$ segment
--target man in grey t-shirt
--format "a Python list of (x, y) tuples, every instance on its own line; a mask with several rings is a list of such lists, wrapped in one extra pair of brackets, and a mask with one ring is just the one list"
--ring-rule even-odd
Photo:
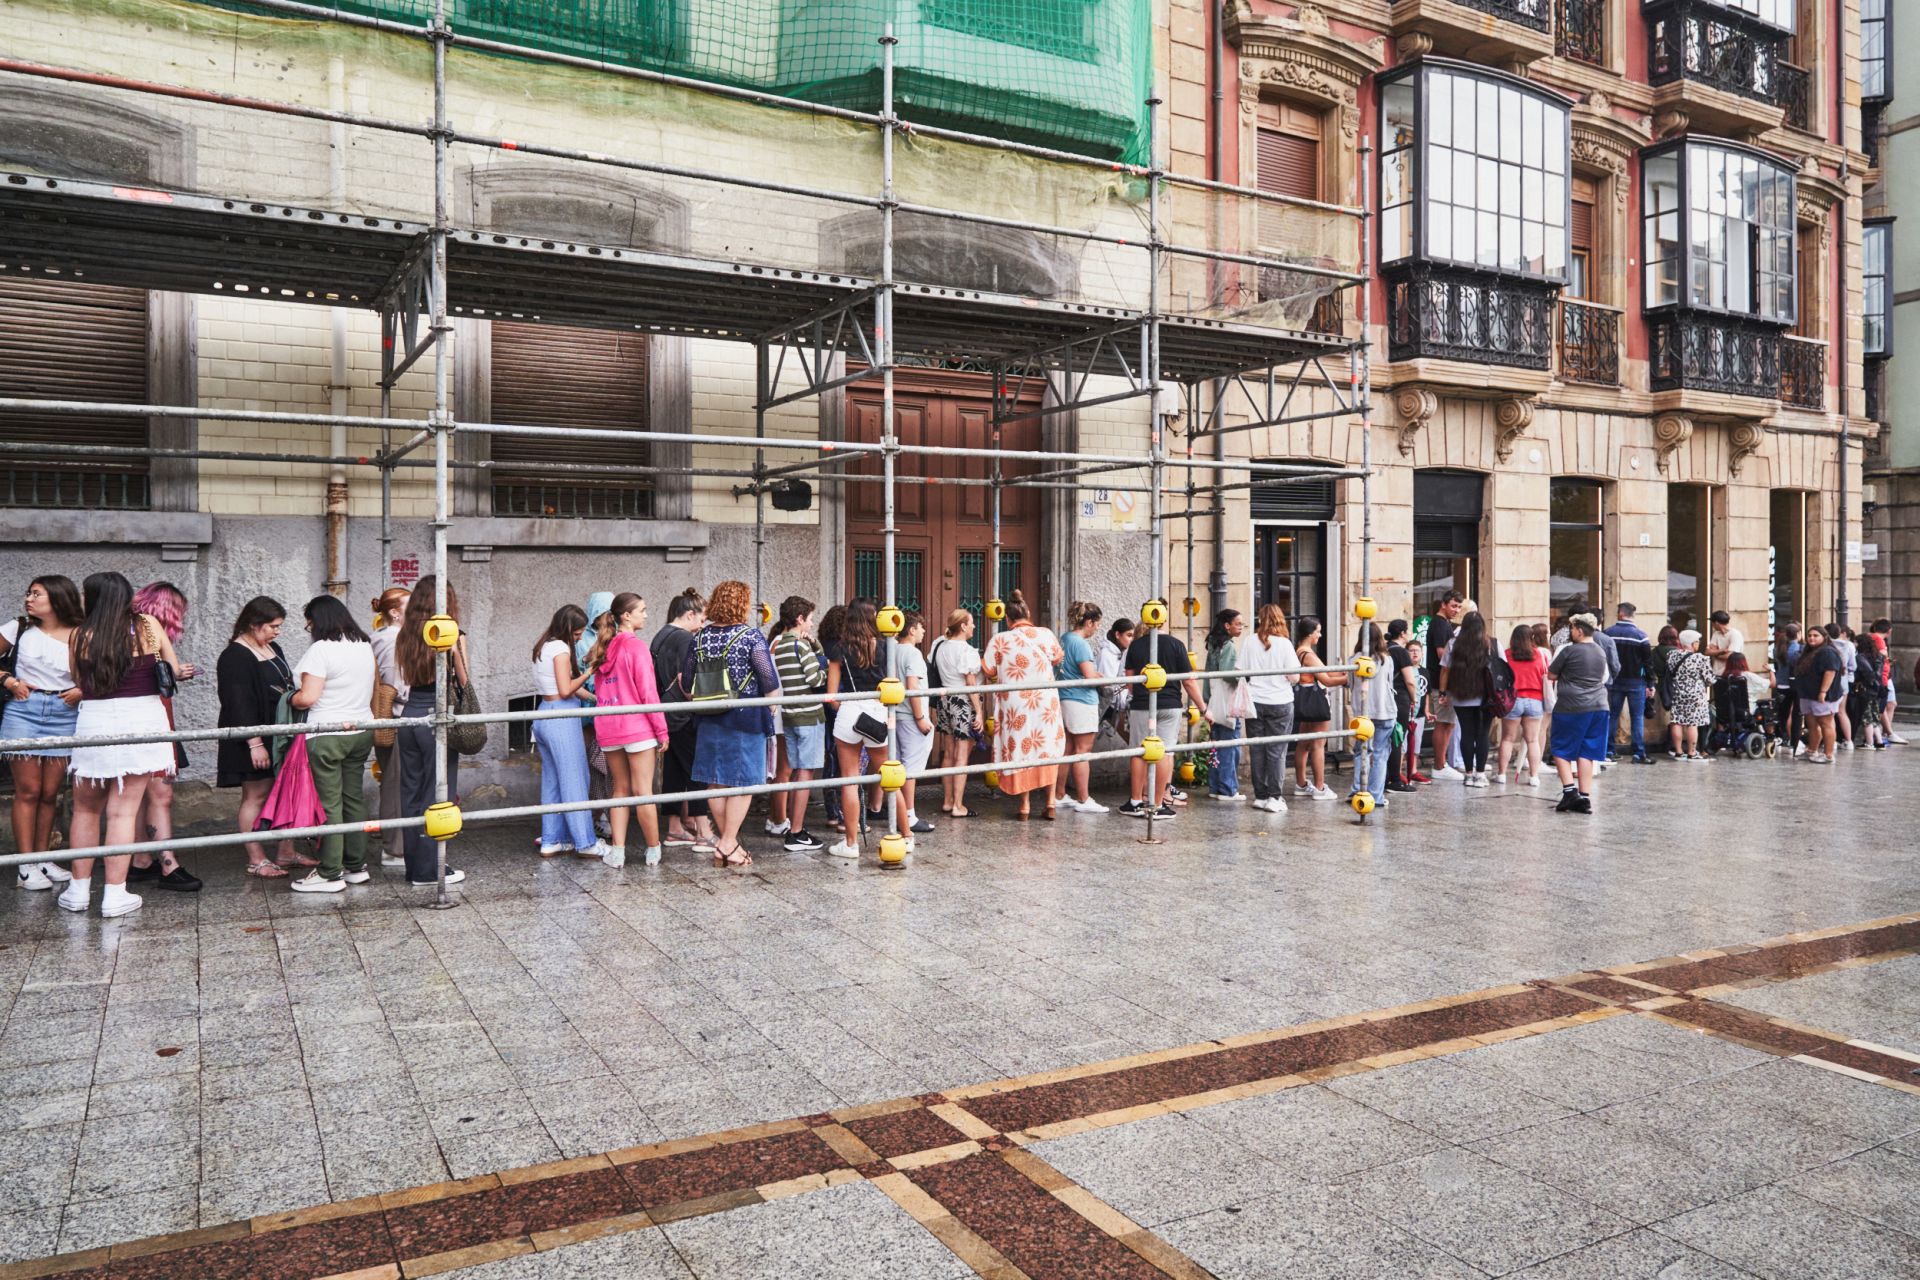
[(1557, 811), (1590, 813), (1592, 781), (1596, 764), (1606, 757), (1608, 735), (1607, 690), (1611, 667), (1595, 640), (1597, 622), (1590, 614), (1578, 614), (1569, 621), (1569, 643), (1554, 658), (1547, 671), (1557, 690), (1552, 729), (1552, 750), (1564, 790)]

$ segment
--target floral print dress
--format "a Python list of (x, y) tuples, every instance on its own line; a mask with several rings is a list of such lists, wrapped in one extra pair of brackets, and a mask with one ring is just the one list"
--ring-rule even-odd
[[(999, 789), (1010, 796), (1054, 786), (1059, 765), (1041, 762), (1064, 754), (1066, 742), (1057, 689), (1035, 689), (990, 695), (996, 724), (992, 736), (992, 758), (999, 766)], [(1051, 678), (1055, 666), (1064, 658), (1062, 647), (1053, 632), (1022, 621), (999, 633), (989, 642), (982, 661), (988, 683), (1020, 683)]]

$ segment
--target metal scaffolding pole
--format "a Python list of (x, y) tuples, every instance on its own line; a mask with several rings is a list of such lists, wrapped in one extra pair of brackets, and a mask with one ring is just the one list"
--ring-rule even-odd
[[(892, 23), (885, 24), (880, 41), (882, 69), (882, 181), (880, 277), (875, 295), (876, 341), (882, 384), (881, 429), (883, 479), (883, 603), (897, 608), (896, 519), (896, 457), (899, 445), (896, 425), (893, 304), (894, 300), (895, 232), (894, 148), (898, 122), (895, 112), (895, 62), (896, 40)], [(889, 842), (897, 846), (902, 836), (898, 792), (882, 792), (887, 813), (887, 837), (883, 837), (881, 865), (899, 867), (905, 862), (888, 862)], [(883, 707), (886, 718), (885, 760), (892, 763), (899, 759), (898, 716)], [(892, 676), (895, 636), (885, 636), (882, 651), (888, 660), (883, 674)]]
[[(1159, 327), (1161, 249), (1158, 117), (1161, 100), (1156, 94), (1146, 99), (1148, 164), (1148, 306), (1141, 332), (1141, 367), (1148, 386), (1150, 417), (1149, 454), (1150, 467), (1149, 494), (1151, 572), (1150, 599), (1166, 603), (1166, 557), (1163, 492), (1165, 479), (1165, 422), (1161, 400)], [(1159, 763), (1147, 761), (1145, 786), (1146, 832), (1141, 842), (1154, 845), (1165, 841), (1156, 834), (1156, 817), (1162, 791), (1157, 784)], [(1159, 690), (1148, 688), (1148, 735), (1157, 735)], [(1149, 627), (1148, 663), (1158, 666), (1161, 627)], [(1181, 696), (1176, 687), (1176, 705)]]
[[(763, 608), (767, 606), (764, 590), (764, 548), (766, 537), (765, 512), (765, 448), (757, 442), (754, 457), (754, 479), (753, 492), (755, 503), (753, 598)], [(765, 341), (757, 341), (754, 346), (756, 367), (755, 432), (756, 442), (764, 441), (766, 429), (766, 403), (771, 393), (769, 382), (769, 354)]]
[[(450, 523), (450, 456), (454, 424), (450, 405), (447, 296), (447, 262), (449, 185), (446, 56), (450, 35), (445, 12), (446, 0), (434, 0), (432, 39), (434, 87), (434, 220), (431, 236), (433, 275), (431, 286), (432, 341), (434, 345), (434, 405), (431, 423), (435, 448), (434, 611), (437, 617), (448, 614), (448, 530)], [(448, 776), (450, 731), (452, 726), (450, 699), (456, 649), (437, 650), (434, 723), (435, 804), (447, 804), (451, 800)], [(454, 906), (447, 893), (446, 840), (436, 838), (436, 909)]]

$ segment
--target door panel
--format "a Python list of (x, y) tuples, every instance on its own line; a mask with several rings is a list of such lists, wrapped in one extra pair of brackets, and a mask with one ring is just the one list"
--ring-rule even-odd
[[(983, 485), (938, 483), (950, 479), (986, 480), (993, 470), (990, 458), (901, 455), (895, 460), (899, 476), (929, 476), (935, 483), (898, 485), (896, 491), (896, 564), (898, 605), (921, 610), (936, 633), (950, 610), (964, 606), (979, 617), (984, 604), (986, 567), (993, 543), (991, 490)], [(910, 389), (896, 392), (896, 419), (902, 443), (986, 449), (991, 443), (991, 404), (987, 380), (977, 375), (902, 374)], [(1002, 597), (1017, 584), (1030, 602), (1039, 602), (1042, 584), (1043, 490), (1009, 489), (1002, 492)], [(847, 501), (847, 577), (853, 596), (879, 599), (883, 588), (883, 494), (879, 484), (852, 485)], [(880, 397), (878, 385), (862, 383), (848, 390), (848, 438), (875, 443), (880, 439)], [(1004, 425), (1002, 447), (1015, 450), (1038, 449), (1041, 436), (1038, 418)], [(1003, 479), (1034, 472), (1036, 465), (1003, 465)], [(879, 461), (871, 458), (858, 465), (860, 474), (880, 475)], [(1021, 407), (1038, 407), (1037, 397)]]

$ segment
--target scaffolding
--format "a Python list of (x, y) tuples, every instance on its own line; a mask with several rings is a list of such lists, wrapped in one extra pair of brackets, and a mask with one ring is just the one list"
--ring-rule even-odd
[[(987, 596), (1000, 595), (1003, 495), (1008, 488), (1145, 493), (1151, 568), (1144, 601), (1162, 603), (1146, 674), (1099, 680), (1045, 680), (971, 687), (970, 694), (1137, 685), (1153, 725), (1166, 684), (1227, 678), (1233, 673), (1157, 674), (1168, 599), (1168, 521), (1185, 521), (1190, 585), (1195, 522), (1223, 518), (1225, 494), (1257, 485), (1356, 480), (1361, 494), (1360, 599), (1370, 607), (1372, 531), (1370, 223), (1364, 161), (1358, 206), (1313, 201), (1177, 174), (1161, 161), (1160, 100), (1147, 98), (1144, 166), (901, 120), (895, 109), (893, 27), (878, 32), (882, 109), (867, 113), (455, 32), (441, 0), (423, 26), (290, 0), (248, 0), (248, 8), (423, 40), (432, 56), (431, 125), (7, 58), (0, 72), (382, 131), (430, 143), (433, 157), (431, 222), (26, 172), (0, 172), (0, 271), (208, 295), (248, 279), (261, 299), (376, 310), (382, 338), (379, 416), (0, 397), (0, 412), (213, 420), (380, 431), (377, 455), (284, 453), (0, 442), (0, 459), (17, 454), (285, 463), (378, 470), (383, 573), (392, 573), (394, 476), (411, 469), (432, 471), (434, 613), (446, 614), (453, 472), (489, 464), (454, 459), (457, 434), (752, 448), (751, 468), (660, 468), (578, 463), (525, 464), (563, 476), (669, 474), (737, 479), (755, 506), (753, 596), (765, 611), (766, 496), (785, 481), (881, 486), (882, 602), (897, 601), (897, 489), (931, 480), (899, 472), (902, 457), (981, 460), (985, 479), (940, 479), (989, 489), (992, 535)], [(599, 72), (821, 117), (878, 134), (880, 189), (865, 193), (824, 189), (461, 131), (450, 117), (448, 52), (455, 47)], [(868, 276), (634, 248), (540, 239), (457, 225), (450, 215), (449, 149), (454, 143), (788, 195), (870, 211), (879, 217), (878, 274)], [(750, 343), (754, 358), (754, 436), (456, 421), (450, 383), (452, 320), (457, 314)], [(1139, 238), (900, 200), (894, 149), (909, 134), (1120, 175), (1145, 185), (1146, 234)], [(1136, 310), (903, 280), (896, 275), (897, 218), (905, 214), (1104, 245), (1145, 255), (1145, 300)], [(199, 740), (428, 725), (433, 731), (438, 785), (429, 815), (274, 832), (276, 839), (426, 826), (439, 843), (437, 905), (449, 905), (445, 843), (467, 822), (635, 805), (631, 798), (461, 812), (447, 789), (448, 732), (456, 726), (679, 709), (679, 703), (456, 715), (448, 704), (450, 648), (439, 648), (433, 715), (337, 725), (296, 724), (51, 740), (40, 746)], [(1357, 271), (1168, 238), (1165, 199), (1177, 189), (1335, 215), (1352, 226)], [(1358, 330), (1352, 338), (1175, 311), (1168, 297), (1173, 263), (1282, 272), (1327, 294), (1357, 293)], [(978, 448), (903, 443), (896, 422), (895, 371), (916, 366), (984, 372), (992, 386), (988, 440)], [(1193, 440), (1337, 417), (1360, 422), (1361, 464), (1332, 467), (1193, 455)], [(1001, 447), (1008, 424), (1128, 401), (1146, 402), (1149, 437), (1145, 455)], [(877, 442), (771, 436), (769, 410), (875, 379), (882, 399)], [(885, 767), (863, 775), (647, 797), (646, 804), (852, 785), (899, 787), (895, 719), (888, 713)], [(258, 836), (237, 834), (7, 856), (16, 863), (231, 846)], [(1049, 757), (1041, 764), (1143, 758), (1149, 763), (1210, 747), (1150, 738), (1122, 749)], [(393, 415), (392, 396), (403, 374), (430, 360), (433, 405), (424, 420)], [(1235, 746), (1367, 737), (1360, 724), (1236, 741)], [(824, 693), (714, 702), (714, 708), (818, 706)], [(901, 866), (898, 806), (889, 803), (881, 865)], [(915, 781), (992, 772), (991, 762), (912, 772)], [(1171, 420), (1189, 422), (1184, 452), (1168, 447)], [(874, 691), (837, 694), (834, 701), (899, 700)], [(879, 474), (852, 472), (846, 464), (878, 459)], [(1365, 658), (1323, 670), (1369, 672)], [(1144, 839), (1159, 843), (1151, 804)], [(1009, 476), (1007, 462), (1047, 468)], [(35, 744), (0, 740), (0, 754)], [(769, 454), (806, 455), (769, 465)]]

